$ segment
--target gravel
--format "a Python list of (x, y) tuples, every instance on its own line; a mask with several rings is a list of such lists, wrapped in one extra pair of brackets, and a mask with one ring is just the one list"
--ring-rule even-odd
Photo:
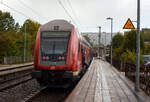
[(19, 85), (7, 90), (5, 90), (2, 92), (0, 92), (0, 102), (21, 102), (22, 101), (28, 96), (34, 92), (38, 90), (40, 90), (40, 86), (39, 85), (34, 78), (33, 80), (31, 80), (25, 83)]

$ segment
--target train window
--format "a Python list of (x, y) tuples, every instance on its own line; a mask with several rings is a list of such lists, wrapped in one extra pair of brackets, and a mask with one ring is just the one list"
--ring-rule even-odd
[(80, 52), (80, 42), (78, 45), (78, 52)]
[(41, 34), (41, 41), (40, 45), (41, 49), (41, 53), (46, 54), (46, 55), (49, 54), (62, 54), (66, 55), (67, 53), (68, 44), (69, 40), (69, 34), (71, 33), (67, 32), (45, 32)]
[(81, 49), (83, 56), (85, 53), (85, 52), (83, 48), (82, 47), (82, 51)]
[(54, 30), (57, 31), (59, 30), (59, 26), (54, 26)]
[(70, 33), (71, 32), (50, 32), (44, 31), (43, 33), (42, 31), (41, 37), (44, 38), (55, 37), (59, 38), (57, 37), (69, 37)]
[(67, 44), (67, 39), (58, 39), (55, 43), (56, 47), (55, 45), (55, 53), (60, 54), (66, 54)]

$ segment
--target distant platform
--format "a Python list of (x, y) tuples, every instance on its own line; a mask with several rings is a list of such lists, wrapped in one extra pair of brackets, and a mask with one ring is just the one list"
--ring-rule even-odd
[(6, 69), (12, 67), (10, 68), (17, 67), (25, 65), (33, 64), (33, 62), (29, 62), (27, 63), (15, 64), (8, 65), (10, 64), (6, 65), (0, 64), (0, 70)]

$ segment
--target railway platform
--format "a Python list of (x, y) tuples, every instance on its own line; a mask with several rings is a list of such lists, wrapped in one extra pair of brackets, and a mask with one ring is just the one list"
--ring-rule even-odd
[(150, 102), (150, 97), (147, 96), (142, 90), (139, 92), (135, 92), (134, 89), (134, 84), (129, 80), (120, 72), (119, 72), (112, 66), (108, 63), (99, 59), (94, 59), (91, 64), (88, 70), (84, 76), (82, 78), (78, 84), (69, 96), (65, 101), (66, 102)]
[(33, 62), (30, 62), (26, 63), (18, 64), (6, 65), (0, 65), (0, 71), (9, 69), (13, 68), (11, 69), (18, 67), (24, 66), (33, 65)]

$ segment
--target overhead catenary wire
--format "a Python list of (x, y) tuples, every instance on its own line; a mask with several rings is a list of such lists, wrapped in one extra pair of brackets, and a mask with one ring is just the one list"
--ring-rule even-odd
[(46, 19), (45, 17), (41, 16), (38, 12), (33, 9), (28, 5), (23, 2), (22, 0), (18, 0), (19, 2), (27, 8), (29, 9), (35, 14), (39, 17)]
[(21, 14), (21, 15), (34, 21), (32, 18), (21, 12), (13, 8), (1, 1), (0, 4), (1, 4), (6, 7), (14, 11), (19, 14)]
[(80, 26), (80, 22), (76, 14), (75, 10), (74, 10), (72, 5), (70, 1), (71, 0), (67, 0), (68, 3), (74, 16), (78, 22)]
[(66, 13), (72, 21), (76, 26), (78, 25), (71, 16), (67, 10), (62, 3), (61, 0), (58, 0), (58, 2), (62, 7)]

